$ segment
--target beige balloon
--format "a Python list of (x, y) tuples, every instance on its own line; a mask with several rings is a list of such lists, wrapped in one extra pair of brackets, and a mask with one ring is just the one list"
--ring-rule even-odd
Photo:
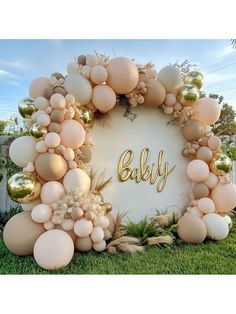
[(195, 141), (202, 137), (204, 134), (204, 125), (198, 121), (196, 120), (188, 120), (184, 127), (182, 129), (182, 133), (186, 140), (187, 139), (189, 141)]
[(34, 246), (34, 257), (39, 266), (47, 270), (52, 270), (59, 269), (68, 265), (73, 257), (74, 251), (74, 244), (71, 237), (64, 231), (56, 229), (47, 231), (38, 238)]
[(52, 122), (61, 123), (64, 121), (64, 111), (62, 110), (55, 109), (51, 111), (50, 117)]
[(196, 154), (196, 158), (204, 161), (208, 163), (209, 162), (210, 162), (213, 156), (213, 154), (210, 148), (203, 146), (199, 148)]
[(192, 191), (195, 198), (196, 199), (200, 199), (208, 196), (209, 194), (209, 189), (206, 184), (202, 183), (198, 183), (196, 184), (195, 184)]
[(24, 167), (26, 166), (28, 162), (34, 162), (37, 155), (37, 152), (35, 146), (37, 142), (37, 141), (34, 137), (30, 136), (23, 136), (16, 138), (11, 144), (9, 150), (9, 155), (13, 163), (20, 167)]
[(57, 154), (51, 153), (46, 152), (39, 155), (36, 159), (35, 164), (35, 168), (37, 173), (40, 177), (46, 181), (56, 181), (62, 178), (65, 174), (67, 170), (67, 163), (63, 157)]
[(193, 117), (198, 120), (207, 125), (209, 125), (213, 124), (219, 119), (221, 111), (219, 103), (214, 99), (206, 97), (202, 97), (204, 98), (201, 98), (194, 104), (193, 109)]
[(115, 106), (116, 102), (116, 95), (112, 88), (106, 85), (97, 85), (93, 88), (92, 97), (92, 102), (97, 109), (102, 112), (105, 113), (109, 111)]
[(185, 242), (193, 244), (202, 243), (206, 237), (207, 233), (207, 229), (204, 223), (201, 218), (192, 215), (188, 213), (187, 212), (184, 216), (179, 219), (177, 226), (177, 233), (181, 240)]
[(77, 168), (75, 169), (69, 170), (64, 177), (63, 182), (63, 184), (67, 192), (69, 193), (78, 188), (81, 193), (85, 193), (89, 191), (90, 187), (91, 180), (90, 177), (81, 169)]
[(232, 183), (224, 184), (220, 184), (220, 183), (212, 190), (211, 194), (211, 198), (215, 204), (216, 208), (217, 213), (227, 213), (236, 207), (236, 186)]
[(153, 79), (151, 80), (150, 80), (148, 85), (146, 94), (144, 96), (144, 105), (148, 107), (156, 107), (162, 105), (165, 99), (166, 95), (166, 94), (165, 90), (163, 86), (158, 80)]
[(86, 252), (91, 250), (93, 245), (91, 238), (88, 236), (89, 237), (77, 238), (75, 242), (75, 246), (76, 250), (80, 251), (81, 252)]
[(33, 249), (35, 242), (41, 234), (45, 231), (42, 224), (35, 223), (32, 219), (30, 211), (26, 211), (19, 213), (12, 217), (7, 223), (4, 228), (3, 233), (3, 239), (5, 244), (9, 250), (13, 253), (17, 255), (22, 255), (24, 256), (33, 254)]
[(112, 214), (111, 213), (107, 213), (109, 214), (106, 214), (106, 216), (109, 220), (109, 226), (106, 228), (109, 230), (111, 234), (112, 236), (115, 230), (115, 227), (116, 223), (114, 218)]
[(64, 87), (67, 92), (68, 93), (74, 95), (77, 102), (78, 102), (82, 105), (85, 105), (89, 103), (91, 99), (92, 93), (92, 88), (90, 83), (86, 78), (79, 74), (72, 74), (67, 76), (64, 83)]
[(41, 77), (34, 79), (31, 83), (29, 89), (29, 93), (30, 97), (35, 98), (40, 97), (40, 96), (44, 97), (45, 92), (45, 88), (46, 89), (50, 88), (50, 79), (46, 77)]
[(79, 148), (84, 143), (85, 137), (86, 134), (84, 129), (79, 122), (78, 122), (74, 120), (65, 120), (61, 125), (60, 138), (61, 136), (61, 144), (67, 147), (74, 149)]
[(126, 94), (130, 92), (137, 86), (139, 78), (139, 73), (137, 67), (134, 62), (132, 62), (129, 58), (123, 57), (117, 57), (110, 60), (107, 67), (108, 76), (107, 83), (116, 93), (121, 94)]
[(167, 92), (171, 92), (178, 88), (182, 83), (181, 74), (180, 70), (176, 67), (174, 66), (166, 66), (160, 70), (158, 74), (158, 79), (162, 84)]

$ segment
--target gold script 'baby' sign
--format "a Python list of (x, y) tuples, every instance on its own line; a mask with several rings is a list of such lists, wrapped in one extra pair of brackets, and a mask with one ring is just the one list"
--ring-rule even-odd
[(141, 153), (140, 158), (140, 163), (138, 168), (132, 168), (131, 164), (134, 158), (134, 154), (132, 150), (126, 149), (122, 154), (119, 160), (118, 167), (118, 177), (121, 182), (125, 182), (129, 179), (134, 180), (138, 183), (142, 181), (147, 181), (149, 180), (152, 185), (156, 183), (158, 192), (162, 192), (165, 187), (168, 177), (172, 173), (176, 166), (174, 165), (170, 170), (168, 162), (163, 163), (163, 155), (164, 153), (162, 149), (158, 152), (157, 163), (153, 163), (150, 165), (148, 165), (149, 158), (151, 153), (149, 148), (144, 148)]

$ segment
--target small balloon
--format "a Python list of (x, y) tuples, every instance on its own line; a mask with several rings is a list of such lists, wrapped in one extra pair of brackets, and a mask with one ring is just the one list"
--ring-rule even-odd
[(41, 188), (41, 186), (36, 177), (33, 173), (21, 172), (19, 172), (10, 177), (7, 183), (7, 190), (9, 195), (12, 199), (13, 200), (18, 203), (29, 203), (35, 200), (39, 196)]
[(91, 127), (91, 126), (93, 122), (93, 117), (94, 115), (92, 111), (84, 106), (78, 106), (75, 111), (75, 114), (74, 119), (78, 121), (79, 123), (82, 119), (83, 125), (86, 128)]
[(200, 95), (200, 93), (197, 87), (193, 85), (190, 84), (186, 84), (181, 87), (180, 88), (177, 93), (177, 98), (180, 103), (185, 106), (189, 106), (193, 104), (199, 99)]
[(36, 123), (34, 123), (30, 129), (30, 134), (34, 137), (38, 139), (42, 138), (43, 136), (47, 134), (47, 128), (45, 127), (43, 127)]
[(202, 87), (204, 82), (204, 78), (202, 74), (203, 73), (201, 73), (197, 71), (192, 71), (188, 73), (184, 80), (185, 85), (186, 84), (190, 84), (194, 85), (198, 87), (198, 89), (202, 89), (200, 88)]

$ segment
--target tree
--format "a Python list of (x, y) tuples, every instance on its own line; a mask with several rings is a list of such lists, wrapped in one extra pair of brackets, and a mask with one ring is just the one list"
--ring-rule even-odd
[(235, 122), (236, 113), (233, 108), (232, 106), (227, 103), (223, 103), (223, 96), (222, 96), (215, 94), (211, 94), (208, 96), (215, 99), (221, 104), (223, 104), (221, 111), (221, 114), (219, 120), (213, 125), (212, 130), (215, 134), (220, 136), (227, 135), (236, 135), (236, 120)]
[(5, 129), (8, 124), (8, 121), (6, 120), (0, 120), (0, 135), (6, 134), (5, 133)]

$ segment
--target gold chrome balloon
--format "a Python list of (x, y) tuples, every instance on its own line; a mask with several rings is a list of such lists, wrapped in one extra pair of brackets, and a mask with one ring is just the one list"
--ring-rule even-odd
[(197, 71), (191, 71), (191, 73), (190, 71), (186, 77), (185, 76), (184, 83), (186, 84), (190, 84), (194, 85), (198, 87), (198, 89), (202, 89), (200, 88), (202, 87), (204, 82), (204, 78), (202, 74), (203, 73), (201, 73)]
[(36, 123), (35, 123), (31, 126), (30, 130), (30, 134), (34, 137), (38, 139), (41, 138), (48, 133), (47, 130), (47, 128), (45, 127), (43, 127)]
[(86, 128), (90, 127), (92, 125), (93, 121), (93, 117), (94, 115), (92, 111), (84, 106), (78, 106), (75, 111), (75, 114), (74, 119), (80, 122), (82, 121), (83, 126)]
[(28, 97), (29, 98), (24, 98), (19, 102), (18, 106), (18, 110), (21, 116), (24, 118), (30, 119), (33, 113), (37, 110), (34, 104), (34, 100), (33, 99)]
[(197, 101), (199, 99), (200, 95), (199, 89), (194, 85), (188, 84), (186, 84), (179, 88), (179, 89), (177, 93), (177, 98), (180, 103), (185, 106), (190, 105), (191, 105)]
[(230, 216), (226, 214), (222, 214), (220, 215), (224, 218), (228, 225), (229, 229), (231, 229), (233, 225), (233, 224), (232, 220)]
[(108, 213), (112, 211), (112, 204), (110, 203), (104, 203), (103, 205), (105, 209), (105, 212)]
[(7, 189), (8, 193), (12, 200), (13, 200), (18, 203), (27, 203), (31, 202), (36, 199), (39, 195), (40, 194), (41, 186), (36, 177), (33, 173), (23, 172), (19, 172), (10, 177), (7, 183)]
[(216, 175), (220, 176), (224, 175), (228, 173), (232, 170), (232, 162), (230, 158), (226, 155), (224, 154), (220, 154), (213, 158), (210, 164), (210, 168), (212, 172)]

